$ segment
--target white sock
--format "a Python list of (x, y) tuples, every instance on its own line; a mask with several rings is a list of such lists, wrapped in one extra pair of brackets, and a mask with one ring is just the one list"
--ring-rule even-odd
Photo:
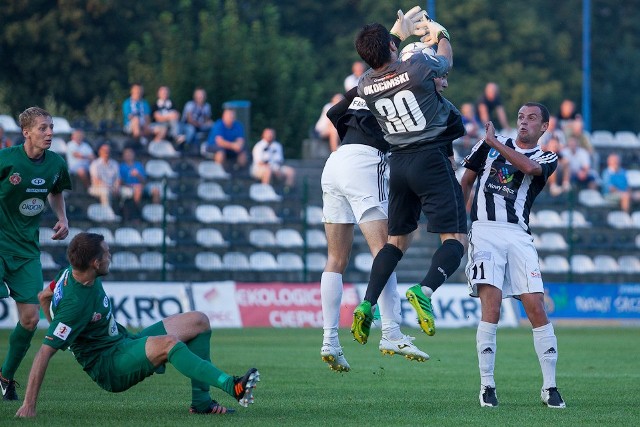
[(532, 329), (533, 335), (534, 347), (538, 357), (542, 372), (543, 378), (543, 388), (547, 389), (551, 387), (556, 387), (556, 367), (558, 355), (558, 350), (557, 341), (552, 323), (545, 324), (547, 325)]
[(389, 278), (378, 300), (378, 307), (380, 311), (382, 326), (382, 334), (388, 339), (396, 341), (402, 338), (402, 332), (400, 330), (401, 316), (400, 297), (397, 291), (397, 277), (394, 271)]
[(321, 279), (321, 299), (323, 319), (323, 342), (335, 344), (338, 345), (338, 333), (340, 309), (343, 291), (343, 287), (342, 274), (333, 272), (323, 272)]
[(434, 290), (427, 286), (421, 286), (421, 289), (424, 295), (427, 297), (431, 298), (434, 292)]
[(481, 321), (480, 321), (478, 325), (476, 338), (477, 350), (481, 380), (481, 385), (495, 388), (494, 372), (495, 364), (495, 357), (497, 349), (496, 332), (497, 334), (497, 324)]

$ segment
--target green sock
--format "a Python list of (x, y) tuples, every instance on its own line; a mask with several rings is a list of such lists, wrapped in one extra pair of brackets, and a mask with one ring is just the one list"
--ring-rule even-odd
[(182, 374), (194, 380), (200, 381), (209, 385), (220, 389), (233, 396), (233, 377), (220, 370), (209, 361), (204, 360), (190, 350), (186, 344), (182, 342), (178, 342), (169, 352), (168, 357), (168, 361)]
[[(194, 338), (185, 344), (191, 352), (205, 361), (210, 362), (210, 348), (211, 330), (199, 334)], [(200, 380), (192, 379), (192, 406), (199, 410), (205, 410), (209, 405), (211, 401), (211, 397), (209, 393), (210, 385)]]
[(167, 332), (162, 321), (159, 321), (142, 330), (140, 333), (141, 336), (158, 336), (167, 335)]
[(16, 372), (21, 362), (25, 356), (31, 344), (31, 340), (35, 333), (35, 329), (32, 331), (27, 330), (18, 322), (9, 339), (9, 348), (2, 369), (2, 376), (7, 379), (13, 379)]

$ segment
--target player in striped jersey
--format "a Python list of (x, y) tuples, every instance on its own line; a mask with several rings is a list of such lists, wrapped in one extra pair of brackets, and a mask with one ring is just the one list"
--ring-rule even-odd
[(478, 327), (476, 339), (481, 380), (480, 403), (483, 407), (498, 406), (494, 376), (497, 325), (499, 320), (502, 298), (513, 297), (520, 300), (532, 325), (534, 346), (542, 369), (543, 381), (541, 396), (543, 403), (552, 408), (564, 408), (565, 404), (556, 387), (557, 339), (544, 307), (544, 292), (537, 253), (530, 232), (528, 221), (532, 204), (557, 166), (556, 153), (542, 151), (537, 142), (549, 126), (549, 112), (544, 105), (531, 102), (522, 106), (518, 113), (516, 139), (497, 137), (492, 121), (486, 124), (486, 137), (475, 146), (463, 162), (467, 169), (462, 179), (462, 189), (467, 201), (475, 182), (475, 193), (471, 213), (472, 226), (469, 235), (468, 262), (466, 269), (471, 296), (480, 297), (482, 314)]

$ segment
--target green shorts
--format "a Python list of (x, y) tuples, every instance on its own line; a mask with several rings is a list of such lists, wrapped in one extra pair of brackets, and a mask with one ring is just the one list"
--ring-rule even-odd
[(145, 348), (147, 337), (139, 337), (135, 335), (131, 335), (115, 346), (103, 352), (97, 362), (88, 372), (92, 379), (102, 388), (111, 392), (120, 392), (128, 389), (155, 373), (163, 373), (165, 366), (154, 367), (148, 359), (146, 355)]
[(39, 258), (24, 258), (11, 255), (2, 254), (0, 257), (0, 277), (6, 284), (9, 289), (10, 295), (16, 302), (28, 304), (39, 304), (37, 295), (43, 288), (43, 280), (42, 267)]

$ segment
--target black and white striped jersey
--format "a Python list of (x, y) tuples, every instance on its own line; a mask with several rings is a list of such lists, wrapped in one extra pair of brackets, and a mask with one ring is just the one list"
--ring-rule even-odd
[(500, 142), (535, 161), (541, 165), (543, 173), (539, 176), (527, 175), (517, 169), (496, 150), (491, 148), (484, 140), (478, 142), (463, 162), (464, 166), (478, 174), (475, 187), (476, 191), (471, 210), (471, 220), (504, 222), (518, 224), (529, 233), (529, 216), (533, 202), (544, 187), (548, 178), (555, 170), (557, 166), (557, 156), (554, 152), (544, 151), (538, 146), (528, 150), (517, 147), (514, 140), (498, 135), (497, 137)]

